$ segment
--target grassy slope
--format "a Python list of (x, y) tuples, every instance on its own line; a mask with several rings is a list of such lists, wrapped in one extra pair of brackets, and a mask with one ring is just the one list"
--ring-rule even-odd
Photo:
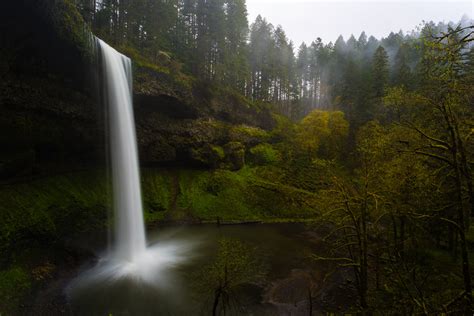
[[(142, 185), (146, 220), (150, 223), (166, 219), (177, 220), (191, 219), (204, 221), (214, 220), (218, 217), (223, 220), (260, 220), (301, 219), (311, 217), (312, 213), (311, 202), (315, 197), (311, 192), (280, 184), (272, 183), (257, 175), (266, 167), (246, 167), (239, 171), (217, 170), (213, 171), (180, 169), (176, 170), (148, 169), (142, 170)], [(106, 182), (107, 176), (103, 171), (68, 174), (39, 179), (26, 183), (0, 186), (0, 236), (1, 244), (8, 244), (11, 240), (33, 235), (59, 237), (67, 233), (65, 227), (71, 231), (80, 230), (87, 226), (97, 227), (105, 224), (110, 203), (110, 189)]]

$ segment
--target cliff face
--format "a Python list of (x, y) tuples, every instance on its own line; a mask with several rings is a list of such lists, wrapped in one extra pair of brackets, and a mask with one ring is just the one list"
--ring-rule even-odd
[(21, 0), (1, 2), (0, 7), (0, 78), (0, 112), (0, 145), (2, 149), (0, 156), (0, 178), (37, 174), (48, 165), (75, 164), (79, 162), (97, 161), (97, 140), (100, 134), (96, 106), (92, 100), (90, 86), (90, 67), (83, 67), (92, 60), (89, 44), (82, 20), (71, 3), (67, 1), (38, 1)]
[[(99, 165), (105, 163), (105, 129), (104, 110), (100, 101), (100, 84), (97, 80), (97, 69), (92, 42), (81, 18), (69, 0), (46, 1), (21, 0), (2, 4), (0, 28), (1, 33), (0, 70), (2, 79), (0, 83), (0, 144), (3, 149), (0, 155), (0, 178), (6, 178), (45, 173), (55, 170)], [(245, 151), (267, 136), (265, 130), (273, 129), (274, 123), (270, 110), (263, 106), (258, 107), (232, 91), (204, 84), (171, 68), (155, 67), (143, 64), (134, 60), (134, 101), (140, 157), (144, 165), (167, 165), (240, 168), (243, 164)]]
[[(190, 84), (177, 81), (172, 75), (161, 73), (135, 65), (134, 92), (135, 113), (137, 122), (137, 130), (141, 161), (146, 164), (168, 164), (209, 167), (227, 166), (234, 169), (238, 169), (241, 162), (233, 163), (231, 157), (236, 155), (236, 151), (248, 149), (267, 138), (267, 131), (271, 130), (275, 125), (270, 109), (263, 107), (258, 107), (231, 91), (217, 87), (200, 84), (194, 81)], [(236, 150), (230, 149), (230, 143), (241, 143)], [(219, 152), (224, 152), (223, 156), (219, 157)]]

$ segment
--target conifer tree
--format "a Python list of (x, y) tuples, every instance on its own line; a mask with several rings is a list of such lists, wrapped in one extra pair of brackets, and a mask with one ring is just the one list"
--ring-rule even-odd
[(386, 87), (388, 83), (389, 73), (388, 56), (385, 50), (382, 46), (379, 46), (376, 51), (373, 57), (372, 65), (373, 87), (374, 95), (377, 99), (383, 97)]

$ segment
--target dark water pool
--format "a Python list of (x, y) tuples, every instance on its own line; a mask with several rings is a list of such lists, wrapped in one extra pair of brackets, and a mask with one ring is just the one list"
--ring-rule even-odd
[[(230, 238), (239, 240), (252, 247), (256, 247), (256, 252), (265, 269), (265, 277), (257, 282), (248, 282), (235, 289), (231, 294), (226, 315), (308, 315), (309, 309), (322, 310), (325, 291), (330, 291), (341, 278), (324, 279), (333, 267), (322, 265), (311, 260), (308, 256), (322, 246), (318, 235), (311, 232), (303, 224), (256, 224), (228, 226), (207, 225), (175, 227), (162, 227), (148, 233), (148, 239), (151, 244), (173, 241), (191, 242), (193, 247), (186, 248), (188, 252), (184, 261), (168, 269), (156, 279), (156, 284), (149, 284), (132, 279), (121, 279), (110, 282), (101, 282), (72, 291), (66, 287), (66, 292), (73, 313), (77, 315), (211, 315), (213, 299), (212, 291), (204, 291), (199, 285), (198, 271), (215, 260), (218, 246), (218, 241), (222, 238)], [(330, 284), (328, 288), (325, 283)]]

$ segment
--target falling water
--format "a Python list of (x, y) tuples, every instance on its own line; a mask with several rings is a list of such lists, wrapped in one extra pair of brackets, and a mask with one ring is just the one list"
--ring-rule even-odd
[[(100, 62), (104, 101), (107, 108), (112, 172), (113, 200), (115, 224), (111, 247), (105, 254), (99, 254), (97, 265), (84, 271), (68, 285), (67, 294), (72, 303), (77, 306), (87, 306), (98, 295), (109, 300), (104, 303), (109, 307), (126, 305), (131, 301), (147, 299), (140, 296), (145, 285), (154, 289), (167, 298), (159, 304), (162, 305), (176, 295), (169, 294), (175, 291), (180, 283), (175, 270), (190, 259), (198, 241), (195, 237), (191, 240), (168, 236), (163, 236), (153, 244), (147, 246), (144, 225), (138, 164), (137, 145), (132, 102), (132, 72), (130, 59), (118, 52), (100, 39), (96, 39)], [(135, 294), (125, 300), (125, 292)], [(156, 294), (153, 290), (153, 296), (156, 300)], [(139, 312), (131, 314), (143, 314)]]
[(115, 217), (115, 236), (113, 249), (116, 256), (120, 259), (134, 262), (146, 249), (146, 243), (142, 207), (135, 126), (132, 102), (132, 77), (131, 62), (129, 58), (119, 53), (102, 40), (97, 39), (102, 65), (102, 80), (104, 84), (104, 97), (108, 111), (113, 190)]

